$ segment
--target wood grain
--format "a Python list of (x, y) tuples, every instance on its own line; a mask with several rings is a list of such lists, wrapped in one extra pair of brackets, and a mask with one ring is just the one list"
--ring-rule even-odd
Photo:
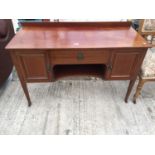
[(109, 48), (115, 47), (113, 48), (119, 47), (117, 48), (130, 47), (150, 47), (146, 41), (126, 22), (119, 22), (108, 23), (104, 22), (92, 23), (85, 23), (87, 22), (81, 23), (68, 23), (66, 24), (62, 22), (63, 23), (48, 23), (44, 22), (42, 23), (38, 23), (38, 27), (36, 22), (35, 24), (31, 23), (23, 24), (23, 28), (19, 30), (19, 31), (13, 39), (7, 46), (6, 49), (62, 49), (93, 48)]
[[(86, 50), (83, 49), (79, 50), (60, 50), (48, 52), (50, 53), (50, 56), (51, 64), (55, 65), (60, 64), (107, 64), (109, 60), (110, 54), (110, 50), (97, 50), (99, 49), (91, 50)], [(81, 54), (82, 54), (83, 58), (82, 59), (78, 59), (78, 55)]]
[[(27, 87), (26, 86), (26, 82), (50, 82), (55, 81), (61, 77), (68, 76), (83, 75), (87, 75), (101, 77), (107, 80), (130, 80), (130, 81), (125, 99), (125, 103), (127, 101), (139, 71), (146, 52), (149, 46), (143, 38), (131, 27), (130, 23), (126, 22), (73, 22), (57, 23), (43, 22), (41, 23), (30, 23), (22, 24), (22, 28), (11, 41), (6, 48), (11, 53), (14, 63), (19, 75), (21, 83), (23, 87), (25, 94), (28, 99), (30, 106), (30, 99)], [(55, 66), (57, 65), (66, 65), (64, 66)], [(95, 67), (98, 65), (99, 68)]]

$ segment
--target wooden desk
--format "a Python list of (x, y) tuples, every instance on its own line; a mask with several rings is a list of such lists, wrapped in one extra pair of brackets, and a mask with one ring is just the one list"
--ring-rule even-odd
[(8, 49), (11, 55), (14, 64), (18, 73), (19, 78), (25, 94), (27, 98), (29, 107), (31, 104), (26, 82), (50, 82), (55, 81), (63, 77), (68, 76), (89, 75), (93, 76), (100, 77), (106, 80), (130, 80), (129, 86), (127, 92), (125, 99), (126, 103), (136, 79), (138, 73), (147, 50), (149, 46), (145, 40), (131, 27), (131, 23), (127, 22), (65, 22), (55, 23), (45, 22), (43, 23), (23, 23), (22, 28), (15, 36), (7, 46), (6, 49)]

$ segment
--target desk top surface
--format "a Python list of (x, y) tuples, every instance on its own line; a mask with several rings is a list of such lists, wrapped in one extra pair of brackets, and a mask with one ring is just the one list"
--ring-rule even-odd
[(75, 49), (82, 48), (82, 49), (89, 48), (141, 48), (150, 47), (144, 39), (132, 28), (128, 22), (101, 22), (87, 23), (89, 22), (81, 23), (74, 23), (76, 22), (70, 23), (50, 23), (44, 22), (46, 23), (23, 23), (22, 27), (19, 31), (9, 43), (6, 47), (6, 49)]

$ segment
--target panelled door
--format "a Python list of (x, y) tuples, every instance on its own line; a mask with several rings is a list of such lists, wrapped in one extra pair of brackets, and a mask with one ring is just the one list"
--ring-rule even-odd
[(50, 71), (48, 70), (49, 68), (48, 53), (47, 53), (43, 51), (33, 51), (29, 52), (23, 51), (25, 52), (16, 52), (16, 55), (20, 64), (20, 67), (24, 76), (25, 79), (29, 82), (49, 81), (50, 81)]
[(114, 51), (112, 52), (112, 56), (110, 61), (107, 67), (107, 71), (106, 76), (107, 79), (116, 80), (128, 80), (132, 79), (136, 74), (137, 76), (138, 71), (140, 68), (143, 58), (145, 55), (145, 51), (139, 50), (134, 52), (134, 50), (121, 50), (117, 51)]

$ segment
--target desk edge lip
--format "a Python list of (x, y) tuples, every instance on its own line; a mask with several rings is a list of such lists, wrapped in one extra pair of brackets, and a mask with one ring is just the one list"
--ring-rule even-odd
[(4, 48), (8, 51), (14, 51), (15, 52), (17, 50), (36, 50), (41, 51), (39, 50), (47, 51), (62, 50), (115, 50), (113, 49), (118, 50), (122, 49), (120, 50), (125, 49), (140, 49), (138, 50), (143, 49), (147, 49), (153, 47), (151, 46), (146, 46), (144, 47), (105, 47), (93, 48), (89, 47), (91, 48), (79, 48), (81, 47), (77, 48), (10, 48), (6, 47)]

